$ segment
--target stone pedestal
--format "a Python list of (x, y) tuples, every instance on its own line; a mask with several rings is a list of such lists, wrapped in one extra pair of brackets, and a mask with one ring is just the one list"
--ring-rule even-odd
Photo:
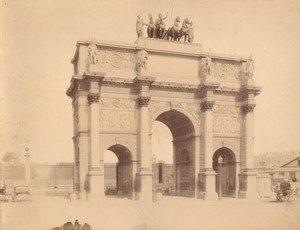
[(148, 170), (143, 170), (136, 175), (140, 189), (138, 189), (136, 197), (137, 200), (145, 202), (151, 202), (153, 201), (152, 186), (152, 171)]
[(103, 187), (104, 181), (104, 176), (100, 169), (93, 169), (88, 173), (87, 178), (87, 179), (89, 186), (87, 189), (87, 200), (90, 201), (100, 201), (105, 198), (104, 191), (104, 185)]
[(258, 193), (260, 197), (260, 198), (271, 197), (275, 193), (272, 193), (272, 179), (270, 175), (266, 173), (267, 174), (261, 174), (257, 175), (257, 187)]
[(253, 199), (255, 200), (259, 198), (259, 195), (257, 191), (257, 183), (256, 179), (257, 173), (253, 171), (248, 171), (239, 174), (239, 179), (240, 183), (238, 195), (239, 198)]
[[(199, 189), (203, 191), (200, 191), (199, 198), (207, 200), (218, 200), (218, 195), (215, 190), (216, 172), (211, 169), (212, 170), (208, 170), (199, 174), (200, 182), (200, 187), (203, 187)], [(205, 190), (202, 189), (205, 188)]]

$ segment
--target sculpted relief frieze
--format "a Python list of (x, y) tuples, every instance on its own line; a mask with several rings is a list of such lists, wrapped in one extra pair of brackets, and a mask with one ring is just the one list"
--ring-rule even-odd
[(135, 57), (134, 53), (126, 52), (120, 52), (109, 50), (98, 50), (97, 59), (98, 59), (96, 65), (102, 68), (107, 68), (111, 69), (112, 68), (116, 69), (120, 68), (125, 69), (129, 69), (133, 70), (135, 67)]
[(134, 100), (119, 98), (100, 98), (99, 105), (100, 103), (100, 107), (117, 108), (122, 108), (131, 109), (135, 108), (135, 102)]
[(170, 102), (162, 101), (154, 101), (152, 99), (149, 103), (149, 112), (151, 115), (152, 118), (158, 111), (162, 110), (181, 109), (187, 111), (194, 119), (199, 126), (201, 121), (201, 116), (200, 103), (179, 102), (173, 102), (175, 101)]
[(136, 115), (135, 111), (125, 111), (105, 110), (101, 110), (99, 116), (100, 122), (100, 129), (119, 130), (135, 130), (136, 128)]
[(239, 134), (240, 132), (240, 125), (239, 118), (235, 117), (215, 117), (213, 121), (213, 131), (214, 133), (223, 134)]
[(213, 124), (213, 131), (214, 133), (223, 134), (239, 134), (240, 132), (240, 108), (236, 106), (232, 105), (227, 105), (215, 104), (212, 110), (213, 112), (214, 117)]
[(216, 104), (214, 105), (212, 110), (214, 114), (219, 115), (236, 115), (236, 116), (240, 114), (240, 108), (232, 105), (226, 105)]
[(240, 68), (240, 66), (236, 64), (235, 64), (212, 62), (211, 65), (211, 69), (212, 75), (216, 78), (226, 80), (231, 80), (235, 81), (239, 80)]

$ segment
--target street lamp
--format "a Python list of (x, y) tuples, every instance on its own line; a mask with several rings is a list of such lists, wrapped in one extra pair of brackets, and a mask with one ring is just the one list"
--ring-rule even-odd
[(218, 157), (219, 171), (219, 200), (223, 199), (222, 198), (222, 194), (221, 183), (221, 167), (223, 162), (223, 158), (220, 156)]

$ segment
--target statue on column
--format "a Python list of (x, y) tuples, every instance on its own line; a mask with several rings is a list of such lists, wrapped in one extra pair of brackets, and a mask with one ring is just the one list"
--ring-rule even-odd
[(148, 37), (153, 38), (155, 38), (155, 23), (153, 19), (153, 17), (151, 13), (149, 13), (149, 22), (147, 30)]
[(144, 49), (140, 50), (142, 51), (138, 51), (137, 56), (137, 66), (138, 70), (143, 69), (141, 68), (147, 69), (148, 54), (146, 50)]
[(90, 43), (89, 47), (88, 45), (88, 50), (89, 64), (96, 64), (98, 61), (98, 52), (97, 45), (96, 47), (94, 40), (91, 45)]
[(211, 55), (210, 54), (206, 56), (205, 59), (205, 71), (206, 75), (210, 75), (211, 73)]
[(193, 26), (193, 22), (191, 21), (189, 26), (188, 33), (188, 42), (191, 43), (193, 42), (194, 37)]
[(246, 76), (249, 78), (253, 78), (254, 68), (254, 59), (253, 61), (251, 54), (248, 60), (247, 59), (246, 68)]
[(137, 37), (140, 38), (138, 37), (143, 37), (144, 35), (143, 30), (143, 26), (147, 26), (149, 24), (144, 23), (143, 20), (140, 15), (137, 16), (136, 27)]

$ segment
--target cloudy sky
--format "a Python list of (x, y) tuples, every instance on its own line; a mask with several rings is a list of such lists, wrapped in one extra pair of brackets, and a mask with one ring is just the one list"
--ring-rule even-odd
[[(168, 12), (167, 26), (171, 25), (176, 16), (187, 17), (194, 22), (195, 43), (201, 43), (207, 52), (211, 47), (212, 52), (235, 54), (246, 56), (252, 55), (255, 60), (255, 75), (256, 83), (264, 88), (257, 98), (257, 106), (255, 110), (255, 155), (262, 152), (300, 150), (300, 95), (299, 91), (300, 79), (300, 4), (298, 0), (156, 0), (111, 0), (107, 1), (51, 0), (25, 0), (0, 0), (0, 156), (11, 150), (23, 156), (25, 146), (29, 146), (33, 161), (43, 162), (72, 161), (73, 159), (71, 99), (66, 96), (65, 92), (69, 85), (72, 74), (72, 66), (70, 61), (75, 51), (77, 40), (93, 38), (105, 40), (133, 43), (136, 39), (135, 24), (137, 15), (141, 14), (146, 22), (149, 11), (156, 17), (160, 11), (164, 16)], [(160, 150), (168, 139), (168, 130), (159, 129), (153, 133), (160, 133), (159, 137), (152, 138)], [(162, 159), (172, 159), (164, 150)]]

